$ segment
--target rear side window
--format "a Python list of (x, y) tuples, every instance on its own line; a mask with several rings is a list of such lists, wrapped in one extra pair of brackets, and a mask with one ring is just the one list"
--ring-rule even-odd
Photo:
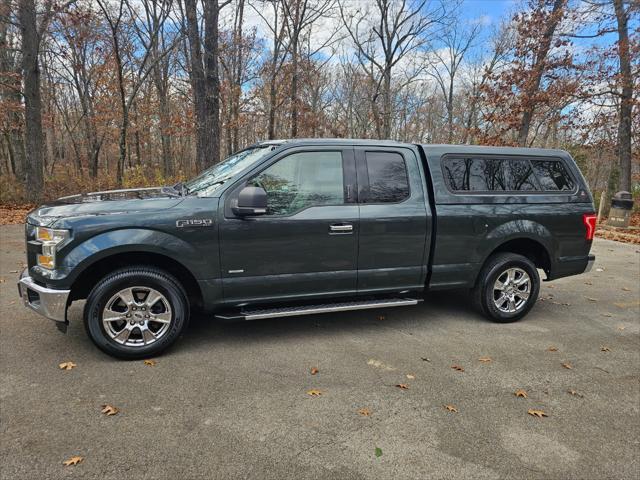
[(537, 191), (537, 184), (529, 161), (525, 159), (500, 159), (469, 157), (471, 158), (449, 158), (444, 160), (443, 169), (445, 180), (451, 190), (456, 191)]
[(574, 183), (564, 166), (559, 160), (532, 160), (531, 162), (534, 170), (542, 189), (546, 191), (566, 191), (574, 189)]
[(400, 202), (409, 197), (409, 187), (407, 171), (403, 156), (397, 153), (389, 152), (366, 152), (366, 164), (369, 183), (369, 188), (362, 199), (362, 203), (393, 203)]

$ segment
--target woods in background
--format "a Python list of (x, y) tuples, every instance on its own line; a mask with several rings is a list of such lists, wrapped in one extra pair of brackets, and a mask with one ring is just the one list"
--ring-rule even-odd
[(593, 189), (631, 189), (638, 172), (640, 4), (625, 0), (528, 0), (516, 5), (506, 18), (491, 22), (463, 16), (464, 3), (433, 0), (69, 0), (0, 0), (0, 202), (33, 201), (87, 189), (168, 183), (192, 175), (237, 150), (263, 139), (306, 137), (386, 138), (423, 143), (460, 143), (532, 146), (567, 149), (575, 156)]

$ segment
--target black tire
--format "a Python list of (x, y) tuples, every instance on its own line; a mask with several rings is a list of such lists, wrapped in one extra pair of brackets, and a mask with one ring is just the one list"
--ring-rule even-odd
[[(475, 305), (486, 317), (495, 322), (506, 323), (517, 321), (526, 315), (536, 303), (540, 287), (540, 277), (534, 264), (524, 256), (512, 253), (499, 253), (489, 257), (482, 269), (477, 280), (476, 285), (472, 293)], [(529, 277), (530, 285), (526, 301), (514, 312), (506, 312), (497, 307), (494, 295), (494, 286), (498, 278), (503, 276), (507, 270), (512, 268), (519, 269), (527, 273)], [(508, 299), (504, 307), (508, 309)], [(519, 298), (517, 291), (514, 298)], [(499, 300), (500, 293), (495, 293)]]
[[(146, 358), (157, 355), (175, 342), (188, 324), (189, 316), (189, 305), (188, 298), (181, 284), (172, 276), (163, 270), (153, 267), (141, 265), (119, 269), (109, 274), (97, 283), (88, 296), (84, 310), (84, 323), (87, 334), (96, 346), (106, 353), (115, 357), (123, 359), (137, 359)], [(108, 334), (102, 320), (103, 312), (109, 301), (119, 292), (132, 287), (142, 287), (141, 289), (133, 288), (137, 296), (139, 291), (144, 293), (145, 287), (156, 291), (163, 295), (162, 301), (168, 303), (170, 309), (165, 310), (165, 314), (170, 320), (167, 327), (159, 326), (164, 329), (162, 335), (151, 343), (147, 344), (141, 330), (136, 330), (135, 334), (140, 336), (141, 345), (130, 345), (120, 344)], [(126, 328), (127, 321), (123, 320)], [(139, 312), (133, 314), (140, 316)]]

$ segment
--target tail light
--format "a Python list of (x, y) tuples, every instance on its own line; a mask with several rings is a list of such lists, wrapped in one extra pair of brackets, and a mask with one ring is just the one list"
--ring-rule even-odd
[(583, 224), (585, 225), (586, 231), (585, 235), (587, 240), (593, 240), (594, 234), (596, 229), (596, 225), (597, 215), (595, 214), (583, 214)]

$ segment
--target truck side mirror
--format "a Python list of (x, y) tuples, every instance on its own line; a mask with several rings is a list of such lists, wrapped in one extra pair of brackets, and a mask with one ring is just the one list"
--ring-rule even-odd
[(232, 210), (235, 215), (240, 217), (249, 216), (262, 215), (266, 213), (267, 207), (267, 193), (262, 187), (246, 186), (239, 192), (236, 205), (232, 207)]

